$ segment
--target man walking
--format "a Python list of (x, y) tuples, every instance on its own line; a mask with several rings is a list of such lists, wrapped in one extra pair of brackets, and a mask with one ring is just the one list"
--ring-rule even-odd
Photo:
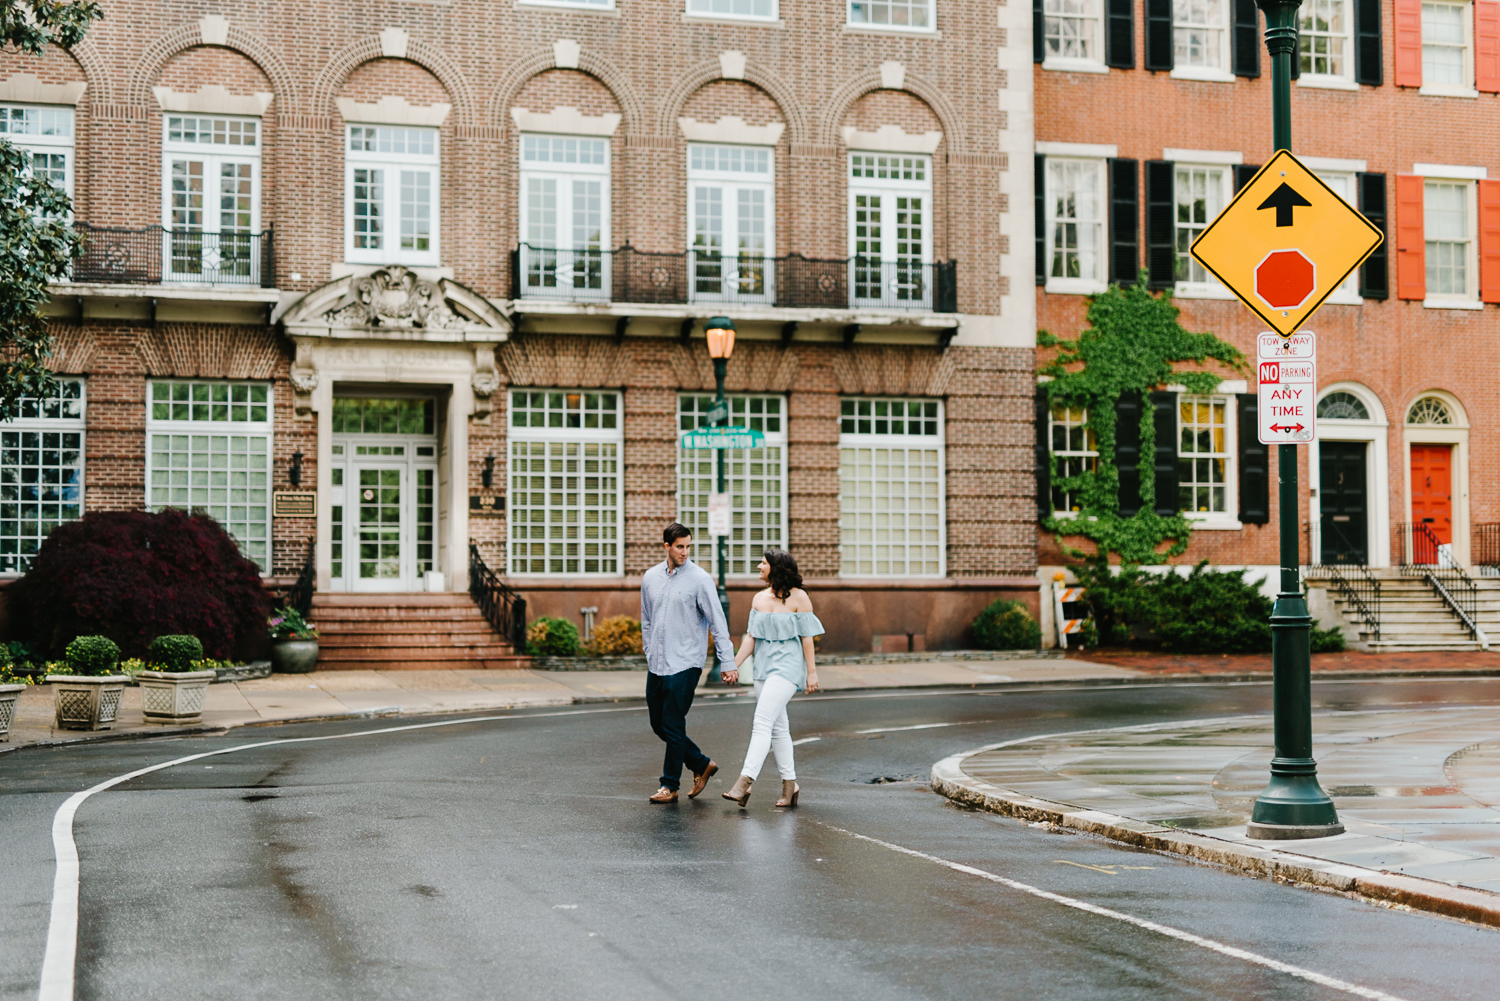
[(641, 599), (642, 640), (648, 664), (646, 696), (651, 728), (666, 745), (659, 790), (648, 799), (653, 803), (676, 803), (682, 767), (685, 763), (695, 775), (689, 798), (698, 796), (718, 767), (686, 734), (685, 719), (694, 698), (704, 662), (706, 631), (711, 630), (720, 664), (733, 664), (733, 651), (725, 618), (711, 575), (688, 559), (692, 541), (690, 529), (674, 521), (662, 531), (666, 560), (650, 568), (643, 576)]

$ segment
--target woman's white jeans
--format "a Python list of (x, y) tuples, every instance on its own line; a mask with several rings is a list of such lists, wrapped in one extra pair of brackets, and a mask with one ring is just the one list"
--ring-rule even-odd
[(741, 772), (755, 780), (758, 776), (768, 752), (773, 750), (781, 779), (794, 780), (796, 775), (786, 706), (798, 690), (795, 684), (783, 677), (774, 675), (766, 679), (754, 682), (757, 699), (750, 742)]

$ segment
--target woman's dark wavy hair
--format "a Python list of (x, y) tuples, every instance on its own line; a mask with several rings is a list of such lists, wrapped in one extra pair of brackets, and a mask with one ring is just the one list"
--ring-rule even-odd
[(785, 601), (789, 599), (792, 589), (802, 587), (803, 582), (794, 557), (787, 551), (772, 548), (764, 551), (763, 556), (770, 568), (769, 577), (770, 589), (779, 600)]

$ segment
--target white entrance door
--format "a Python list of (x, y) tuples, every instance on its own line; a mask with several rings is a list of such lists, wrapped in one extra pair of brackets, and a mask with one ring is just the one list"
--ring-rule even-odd
[(351, 499), (353, 558), (351, 589), (358, 591), (410, 591), (416, 589), (415, 573), (408, 499), (408, 465), (368, 465), (355, 463), (351, 465), (352, 495)]

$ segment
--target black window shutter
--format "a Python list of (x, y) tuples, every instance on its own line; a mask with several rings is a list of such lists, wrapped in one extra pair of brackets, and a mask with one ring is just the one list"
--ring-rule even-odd
[(1233, 0), (1234, 23), (1232, 41), (1232, 70), (1235, 75), (1243, 77), (1258, 77), (1260, 73), (1259, 55), (1260, 45), (1259, 17), (1255, 0)]
[(1151, 403), (1153, 407), (1156, 438), (1154, 462), (1154, 476), (1156, 492), (1155, 512), (1159, 515), (1168, 516), (1178, 513), (1180, 508), (1177, 445), (1177, 394), (1169, 392), (1152, 392)]
[(1366, 260), (1360, 269), (1359, 289), (1360, 295), (1366, 298), (1383, 300), (1389, 297), (1388, 249), (1389, 235), (1387, 224), (1386, 178), (1384, 173), (1361, 173), (1357, 175), (1358, 199), (1358, 209), (1372, 223), (1381, 229), (1387, 238)]
[(1241, 165), (1233, 166), (1234, 189), (1237, 194), (1255, 175), (1260, 169), (1260, 165)]
[(1173, 0), (1145, 0), (1145, 42), (1144, 65), (1146, 69), (1170, 71), (1174, 66), (1174, 44), (1172, 23), (1173, 9)]
[(1043, 0), (1033, 0), (1033, 52), (1034, 62), (1039, 63), (1043, 62), (1045, 57), (1045, 26), (1043, 8)]
[(1046, 174), (1045, 155), (1037, 154), (1035, 159), (1034, 198), (1035, 224), (1035, 279), (1038, 286), (1045, 285), (1048, 268), (1045, 250), (1046, 223), (1045, 202), (1045, 182)]
[(1046, 385), (1038, 385), (1035, 394), (1035, 471), (1037, 504), (1039, 521), (1044, 521), (1053, 515), (1050, 479), (1050, 417), (1051, 409)]
[(1149, 274), (1148, 283), (1152, 289), (1170, 288), (1174, 284), (1176, 267), (1175, 236), (1174, 164), (1170, 161), (1146, 161), (1145, 166), (1147, 267)]
[(1105, 54), (1106, 65), (1117, 68), (1131, 69), (1135, 67), (1134, 40), (1134, 0), (1108, 0)]
[(1110, 256), (1109, 281), (1125, 285), (1134, 285), (1138, 278), (1139, 262), (1139, 211), (1138, 160), (1118, 158), (1108, 160), (1110, 211)]
[(1354, 0), (1355, 65), (1355, 79), (1357, 83), (1379, 86), (1383, 83), (1381, 4), (1380, 0)]
[(1238, 461), (1239, 521), (1248, 524), (1267, 524), (1269, 520), (1269, 447), (1258, 440), (1258, 398), (1256, 394), (1238, 394)]
[(1121, 517), (1131, 517), (1138, 513), (1140, 508), (1140, 442), (1141, 394), (1134, 392), (1123, 392), (1115, 403), (1116, 429), (1115, 463), (1118, 474), (1118, 491), (1119, 513)]

